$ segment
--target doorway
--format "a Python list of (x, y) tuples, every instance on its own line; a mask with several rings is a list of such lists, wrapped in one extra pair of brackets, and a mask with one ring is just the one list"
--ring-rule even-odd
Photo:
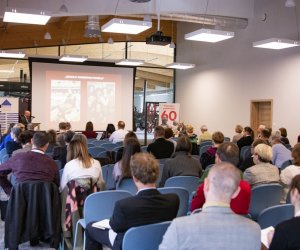
[(267, 100), (252, 100), (251, 103), (251, 110), (250, 121), (251, 127), (254, 131), (255, 132), (255, 136), (256, 138), (257, 129), (260, 124), (266, 125), (266, 127), (271, 128), (272, 128), (272, 117), (273, 101), (274, 100), (271, 99)]

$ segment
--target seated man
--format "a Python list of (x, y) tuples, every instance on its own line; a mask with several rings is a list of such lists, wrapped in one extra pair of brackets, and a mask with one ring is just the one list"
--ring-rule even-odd
[(128, 132), (129, 131), (125, 130), (125, 122), (123, 121), (119, 121), (117, 125), (118, 129), (119, 130), (114, 131), (109, 138), (109, 141), (113, 143), (118, 143), (116, 142), (124, 141), (125, 137)]
[(152, 154), (158, 159), (170, 158), (174, 151), (174, 144), (171, 142), (165, 139), (165, 131), (163, 127), (161, 126), (156, 126), (154, 132), (154, 137), (155, 141), (153, 143), (149, 144), (146, 151)]
[(260, 228), (258, 224), (251, 220), (242, 216), (236, 215), (230, 208), (229, 202), (239, 193), (240, 171), (234, 166), (226, 161), (213, 166), (204, 182), (204, 191), (206, 200), (202, 212), (189, 216), (181, 217), (173, 220), (166, 232), (159, 248), (160, 250), (200, 249), (213, 249), (248, 250), (261, 249)]
[(54, 160), (44, 154), (48, 146), (48, 134), (44, 132), (36, 132), (32, 139), (32, 150), (24, 153), (20, 153), (11, 158), (6, 162), (0, 165), (0, 185), (4, 190), (6, 194), (10, 194), (11, 189), (12, 185), (7, 179), (7, 175), (12, 172), (15, 175), (17, 183), (28, 181), (37, 181), (53, 182), (59, 186), (59, 176), (57, 166)]
[[(251, 188), (249, 184), (245, 181), (241, 180), (239, 185), (240, 191), (236, 197), (230, 201), (230, 206), (233, 211), (238, 214), (244, 214), (242, 215), (248, 214), (249, 210), (251, 193)], [(226, 142), (221, 144), (217, 150), (215, 162), (218, 163), (225, 162), (229, 162), (235, 166), (237, 166), (239, 161), (239, 150), (236, 144), (230, 142)], [(204, 190), (204, 186), (205, 185), (201, 184), (198, 189), (192, 201), (191, 207), (191, 211), (202, 207), (205, 202)], [(206, 174), (203, 174), (203, 178), (207, 177), (208, 171), (206, 171)]]
[[(135, 185), (137, 186), (138, 192), (135, 196), (123, 199), (116, 202), (115, 207), (110, 222), (111, 230), (103, 230), (92, 226), (93, 222), (88, 224), (86, 229), (87, 235), (87, 250), (102, 249), (102, 244), (114, 249), (121, 249), (123, 237), (128, 228), (171, 220), (176, 217), (179, 205), (179, 199), (177, 195), (173, 194), (161, 194), (155, 189), (157, 179), (159, 175), (159, 163), (152, 155), (145, 153), (138, 153), (131, 157), (130, 165), (131, 171)], [(117, 234), (115, 238), (115, 233)]]

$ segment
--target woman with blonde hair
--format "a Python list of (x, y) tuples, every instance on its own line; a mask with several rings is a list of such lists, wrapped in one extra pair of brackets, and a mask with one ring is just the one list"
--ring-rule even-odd
[(243, 133), (243, 127), (240, 125), (236, 125), (235, 130), (236, 134), (233, 136), (232, 141), (233, 143), (237, 143), (237, 141), (241, 139), (243, 136), (242, 131)]
[(89, 155), (87, 147), (81, 140), (71, 140), (68, 146), (67, 151), (67, 163), (64, 168), (61, 180), (60, 187), (62, 191), (68, 182), (75, 179), (92, 178), (93, 184), (98, 182), (98, 186), (102, 186), (104, 182), (102, 175), (102, 171), (100, 163)]
[(253, 161), (255, 165), (251, 167), (246, 169), (243, 175), (243, 179), (249, 183), (251, 187), (260, 185), (262, 184), (279, 183), (280, 178), (279, 175), (279, 169), (275, 166), (270, 163), (272, 160), (272, 149), (269, 145), (263, 144), (259, 144), (254, 148)]

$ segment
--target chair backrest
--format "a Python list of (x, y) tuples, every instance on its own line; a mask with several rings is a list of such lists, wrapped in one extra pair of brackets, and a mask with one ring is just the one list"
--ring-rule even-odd
[(6, 154), (2, 156), (1, 163), (4, 163), (11, 157), (7, 154)]
[(294, 206), (291, 204), (281, 204), (283, 205), (278, 205), (270, 207), (265, 209), (259, 214), (258, 219), (257, 221), (261, 228), (262, 229), (266, 228), (270, 226), (276, 227), (276, 225), (283, 221), (290, 219), (294, 217)]
[(88, 148), (94, 147), (95, 145), (94, 144), (90, 142), (90, 143), (87, 144)]
[(123, 147), (123, 141), (120, 141), (115, 143), (117, 147)]
[(3, 158), (6, 154), (7, 156), (7, 152), (6, 148), (2, 148), (4, 149), (1, 149), (0, 154), (0, 163), (3, 163)]
[(177, 187), (165, 187), (161, 188), (157, 188), (160, 193), (165, 194), (174, 193), (178, 195), (180, 202), (178, 211), (177, 216), (178, 217), (187, 215), (189, 208), (189, 192), (185, 188)]
[(106, 149), (102, 147), (98, 147), (94, 146), (93, 147), (89, 147), (88, 149), (88, 153), (93, 157), (97, 157), (98, 154), (102, 152), (106, 152)]
[(224, 142), (230, 142), (231, 141), (230, 137), (224, 137)]
[(158, 160), (160, 164), (164, 164), (166, 161), (170, 159), (171, 158), (165, 158), (161, 159), (158, 159)]
[(109, 219), (112, 215), (116, 201), (132, 196), (129, 192), (122, 190), (114, 190), (110, 191), (103, 191), (91, 194), (86, 198), (84, 208), (84, 217), (86, 224), (92, 221), (97, 221), (105, 219)]
[(207, 149), (211, 147), (211, 145), (204, 145), (202, 146), (201, 146), (199, 151), (199, 155), (201, 158), (201, 155), (207, 151)]
[(156, 182), (157, 186), (158, 187), (161, 180), (162, 175), (164, 167), (164, 164), (160, 164), (159, 171), (159, 176)]
[(173, 176), (175, 177), (168, 178), (165, 183), (164, 187), (181, 187), (187, 189), (190, 195), (193, 191), (196, 191), (199, 185), (199, 182), (200, 178), (195, 176)]
[(116, 189), (119, 190), (124, 190), (129, 192), (133, 195), (135, 195), (137, 192), (137, 188), (134, 183), (132, 178), (124, 178), (126, 179), (121, 179), (118, 183)]
[(130, 228), (125, 234), (123, 239), (122, 248), (124, 250), (136, 250), (140, 249), (147, 250), (151, 250), (158, 249), (159, 246), (162, 241), (163, 236), (165, 233), (171, 222), (160, 222), (162, 223), (158, 223), (135, 227)]
[(147, 147), (149, 146), (142, 146), (141, 149), (142, 152), (147, 152)]
[(113, 179), (112, 174), (114, 166), (114, 164), (110, 164), (102, 166), (102, 172), (103, 178), (105, 182), (106, 186), (106, 190), (109, 190), (116, 189), (116, 184), (114, 180)]
[(243, 146), (241, 149), (240, 153), (240, 157), (241, 161), (242, 161), (248, 157), (250, 153), (251, 156), (251, 146)]
[(213, 145), (212, 140), (208, 140), (201, 142), (200, 146), (199, 144), (200, 148), (207, 145), (212, 146)]
[(94, 146), (98, 146), (99, 147), (100, 145), (100, 148), (102, 144), (107, 143), (107, 141), (101, 140), (96, 140), (92, 142), (94, 145)]
[(100, 146), (104, 148), (108, 151), (113, 151), (114, 147), (115, 148), (119, 146), (114, 143), (104, 143)]
[(278, 184), (263, 184), (265, 185), (260, 185), (253, 188), (252, 188), (251, 192), (251, 196), (249, 212), (251, 216), (252, 219), (257, 220), (257, 218), (261, 211), (266, 208), (277, 205), (281, 202), (280, 201), (283, 190), (282, 186)]
[(291, 165), (292, 165), (292, 160), (288, 160), (284, 162), (283, 162), (280, 168), (281, 170), (281, 171), (285, 169), (287, 167)]

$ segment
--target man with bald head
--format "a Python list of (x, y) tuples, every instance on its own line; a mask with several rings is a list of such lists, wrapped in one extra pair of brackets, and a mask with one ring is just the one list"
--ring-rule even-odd
[(261, 249), (260, 234), (260, 228), (258, 224), (249, 219), (235, 214), (230, 208), (230, 202), (232, 198), (236, 197), (239, 191), (240, 173), (236, 167), (227, 162), (222, 162), (212, 167), (204, 183), (204, 190), (206, 201), (201, 212), (190, 216), (177, 218), (171, 224), (165, 234), (159, 250), (176, 249), (178, 250), (183, 249), (211, 249), (250, 250)]
[(125, 122), (123, 121), (119, 121), (117, 125), (118, 129), (119, 130), (114, 131), (109, 138), (109, 141), (113, 143), (118, 143), (116, 142), (124, 141), (125, 137), (128, 132), (129, 131), (125, 130)]

